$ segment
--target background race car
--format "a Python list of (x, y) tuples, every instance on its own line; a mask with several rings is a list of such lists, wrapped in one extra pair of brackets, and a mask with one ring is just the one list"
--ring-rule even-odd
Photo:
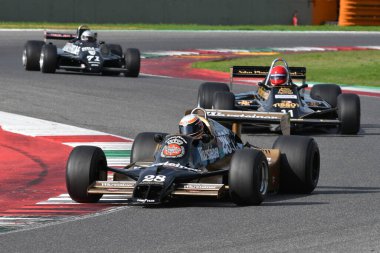
[[(36, 71), (40, 70), (44, 73), (53, 73), (58, 69), (81, 72), (94, 73), (100, 73), (104, 75), (118, 75), (123, 72), (126, 77), (138, 77), (140, 70), (140, 53), (138, 49), (132, 48), (128, 48), (123, 54), (122, 46), (115, 44), (109, 44), (97, 41), (97, 33), (92, 32), (89, 27), (81, 25), (77, 30), (76, 34), (63, 33), (45, 32), (45, 41), (30, 40), (26, 42), (22, 56), (22, 60), (25, 70), (32, 71)], [(61, 48), (57, 48), (57, 46), (47, 41), (51, 39), (56, 40), (70, 40)]]
[[(333, 84), (318, 84), (313, 86), (309, 94), (306, 93), (304, 89), (309, 86), (305, 83), (306, 75), (306, 68), (302, 67), (289, 67), (284, 59), (279, 58), (274, 60), (271, 66), (235, 66), (231, 68), (231, 81), (230, 86), (224, 83), (204, 83), (200, 85), (198, 92), (198, 106), (208, 109), (207, 112), (210, 118), (223, 122), (234, 121), (239, 120), (243, 123), (248, 123), (257, 127), (268, 127), (272, 130), (276, 131), (280, 129), (279, 124), (280, 119), (273, 113), (285, 113), (290, 115), (291, 129), (304, 129), (308, 127), (319, 128), (326, 128), (337, 127), (342, 134), (357, 134), (360, 128), (360, 99), (358, 95), (354, 94), (342, 94), (340, 86)], [(235, 94), (230, 91), (234, 78), (264, 78), (264, 80), (258, 84), (258, 89), (250, 92)], [(279, 61), (286, 70), (286, 82), (276, 86), (271, 84), (270, 79), (272, 71)], [(265, 117), (256, 117), (256, 119), (249, 117), (246, 111), (266, 112)], [(302, 85), (298, 86), (292, 81), (297, 79), (302, 80)], [(245, 121), (249, 118), (249, 122)]]
[[(207, 118), (206, 112), (202, 109), (196, 108), (190, 116), (199, 118), (204, 126), (204, 131), (200, 138), (182, 134), (149, 133), (140, 133), (135, 139), (132, 147), (131, 164), (121, 169), (108, 167), (104, 153), (100, 148), (89, 146), (79, 146), (73, 149), (68, 159), (66, 171), (66, 182), (68, 193), (73, 200), (81, 203), (96, 202), (105, 194), (124, 194), (130, 197), (130, 203), (148, 205), (164, 203), (174, 198), (182, 198), (186, 196), (211, 197), (217, 198), (230, 197), (231, 201), (239, 205), (259, 205), (265, 198), (268, 193), (276, 193), (280, 191), (287, 191), (299, 193), (311, 193), (317, 185), (319, 177), (320, 165), (320, 157), (318, 145), (313, 138), (301, 136), (280, 136), (274, 143), (272, 149), (263, 149), (241, 141), (237, 134), (213, 120)], [(107, 181), (107, 171), (115, 172), (113, 181)]]

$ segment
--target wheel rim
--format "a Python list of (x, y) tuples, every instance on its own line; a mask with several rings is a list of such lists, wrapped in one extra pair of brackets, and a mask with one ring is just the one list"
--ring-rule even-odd
[(42, 52), (41, 51), (39, 63), (40, 67), (41, 70), (43, 68), (44, 58), (44, 53)]
[(260, 184), (260, 193), (263, 195), (265, 195), (267, 191), (268, 187), (268, 166), (266, 162), (264, 161), (260, 164), (259, 168), (260, 176), (259, 180)]
[(26, 49), (24, 49), (22, 56), (22, 62), (24, 67), (25, 67), (27, 62), (27, 58)]

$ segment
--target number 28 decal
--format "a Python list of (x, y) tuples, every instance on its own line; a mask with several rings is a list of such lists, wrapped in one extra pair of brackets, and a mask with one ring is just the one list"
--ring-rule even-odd
[(166, 176), (162, 175), (146, 175), (142, 181), (143, 182), (164, 182), (166, 178)]

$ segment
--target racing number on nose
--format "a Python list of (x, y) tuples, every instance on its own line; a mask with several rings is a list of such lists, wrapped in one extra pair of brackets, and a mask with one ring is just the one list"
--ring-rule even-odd
[(100, 61), (99, 56), (88, 55), (87, 58), (87, 59), (90, 63), (91, 61), (94, 62), (99, 62)]
[(151, 181), (158, 182), (164, 182), (166, 178), (166, 176), (162, 175), (146, 175), (142, 181), (143, 182), (153, 182)]

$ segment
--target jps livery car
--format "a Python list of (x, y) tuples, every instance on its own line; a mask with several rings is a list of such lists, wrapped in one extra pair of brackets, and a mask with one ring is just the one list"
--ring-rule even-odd
[[(280, 190), (301, 193), (311, 193), (317, 185), (320, 167), (320, 158), (318, 146), (313, 138), (300, 136), (280, 136), (274, 143), (272, 149), (263, 149), (247, 143), (243, 144), (238, 135), (217, 122), (208, 118), (206, 112), (202, 108), (197, 108), (181, 120), (178, 134), (155, 133), (149, 132), (141, 133), (135, 138), (132, 148), (131, 163), (122, 168), (113, 168), (108, 166), (104, 152), (99, 147), (89, 146), (78, 146), (73, 149), (67, 162), (66, 173), (66, 182), (68, 193), (74, 201), (82, 203), (96, 202), (105, 194), (124, 194), (129, 197), (129, 203), (134, 204), (150, 205), (164, 203), (174, 198), (189, 196), (209, 197), (220, 198), (229, 197), (231, 201), (239, 205), (259, 205), (268, 193), (275, 193)], [(107, 172), (114, 172), (113, 180), (107, 180)]]
[[(198, 96), (198, 105), (207, 109), (208, 117), (221, 121), (238, 121), (256, 126), (261, 126), (268, 127), (272, 130), (278, 130), (279, 117), (275, 113), (285, 113), (290, 115), (291, 129), (304, 129), (308, 127), (326, 128), (333, 127), (337, 127), (342, 134), (357, 134), (360, 128), (360, 100), (358, 95), (354, 94), (342, 94), (340, 86), (333, 84), (317, 84), (312, 87), (309, 94), (305, 93), (304, 89), (309, 86), (305, 83), (306, 75), (306, 68), (302, 67), (289, 67), (284, 59), (278, 58), (273, 61), (270, 67), (264, 66), (235, 66), (231, 68), (231, 80), (230, 87), (224, 83), (204, 83), (199, 87)], [(237, 94), (230, 92), (234, 78), (264, 78), (264, 80), (258, 84), (258, 89), (253, 91)], [(246, 111), (253, 111), (257, 112), (256, 119), (248, 116)], [(292, 81), (297, 79), (302, 80), (302, 85), (297, 85)], [(247, 116), (251, 121), (246, 123)]]
[[(132, 48), (128, 48), (124, 53), (120, 45), (114, 44), (107, 44), (103, 41), (97, 42), (97, 33), (92, 32), (89, 27), (81, 25), (77, 30), (76, 34), (50, 32), (45, 32), (45, 41), (30, 40), (26, 42), (22, 56), (22, 60), (25, 70), (34, 71), (40, 70), (44, 73), (53, 73), (57, 70), (62, 70), (91, 73), (99, 73), (105, 75), (118, 75), (121, 73), (128, 77), (138, 77), (140, 70), (140, 53), (138, 49)], [(46, 40), (69, 40), (61, 49)]]

